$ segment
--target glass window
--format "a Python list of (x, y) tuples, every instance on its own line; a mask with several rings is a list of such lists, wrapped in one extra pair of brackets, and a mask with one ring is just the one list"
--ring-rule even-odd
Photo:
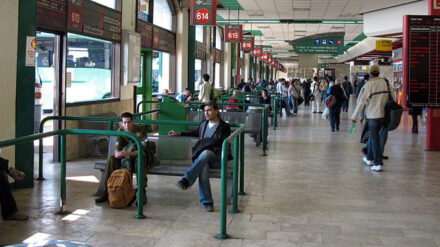
[(172, 31), (172, 14), (169, 6), (167, 0), (154, 0), (153, 17), (153, 24), (166, 29)]
[(112, 44), (111, 42), (89, 37), (69, 33), (67, 43), (67, 67), (66, 100), (67, 103), (101, 100), (112, 97)]
[(222, 50), (222, 44), (223, 40), (222, 37), (222, 33), (220, 32), (222, 32), (221, 28), (217, 27), (215, 28), (216, 30), (216, 48), (220, 50)]
[(170, 54), (168, 53), (163, 52), (153, 51), (153, 62), (152, 67), (153, 84), (152, 89), (153, 93), (162, 93), (163, 89), (169, 89), (169, 85), (170, 65)]
[(92, 0), (92, 1), (108, 7), (114, 9), (116, 8), (116, 0)]
[(202, 73), (202, 60), (200, 59), (195, 59), (195, 88), (196, 90), (200, 90), (200, 85)]
[(216, 88), (220, 88), (221, 87), (220, 82), (220, 65), (219, 63), (215, 63), (215, 86)]
[(204, 42), (204, 30), (203, 26), (196, 26), (196, 41), (198, 41), (202, 43)]

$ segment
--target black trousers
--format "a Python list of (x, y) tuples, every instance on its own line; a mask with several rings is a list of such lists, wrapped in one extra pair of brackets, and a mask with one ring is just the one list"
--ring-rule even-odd
[(9, 161), (0, 157), (0, 200), (2, 211), (2, 217), (4, 218), (18, 211), (16, 204), (9, 186), (8, 175), (7, 173), (9, 168), (8, 167), (8, 163)]

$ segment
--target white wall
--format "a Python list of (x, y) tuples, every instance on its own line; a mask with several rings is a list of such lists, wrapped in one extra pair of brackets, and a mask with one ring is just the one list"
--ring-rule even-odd
[[(10, 0), (6, 1), (1, 1), (0, 8), (0, 15), (3, 19), (0, 23), (0, 73), (1, 77), (0, 88), (0, 117), (2, 120), (2, 126), (0, 129), (0, 140), (10, 139), (15, 138), (15, 134), (16, 94), (17, 55), (18, 29), (18, 12), (19, 0)], [(12, 166), (15, 166), (15, 147), (8, 147), (2, 149), (0, 156), (4, 158), (9, 159)]]
[[(122, 1), (122, 29), (131, 31), (135, 32), (136, 16), (136, 9), (137, 11), (136, 1)], [(121, 84), (121, 89), (120, 93), (121, 93), (120, 99), (123, 100), (133, 99), (133, 85), (135, 84), (130, 83), (126, 86), (122, 86)]]
[[(399, 6), (376, 11), (368, 13), (365, 13), (363, 17), (364, 21), (363, 28), (366, 36), (377, 36), (389, 34), (399, 33), (403, 32), (403, 15), (428, 15), (428, 0), (425, 0)], [(384, 1), (378, 0), (382, 2)]]

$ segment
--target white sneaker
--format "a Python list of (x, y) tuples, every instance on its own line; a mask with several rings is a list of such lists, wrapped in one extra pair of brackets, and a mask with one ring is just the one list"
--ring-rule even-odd
[(375, 171), (378, 172), (382, 171), (382, 165), (374, 165), (376, 166), (372, 166), (371, 169), (370, 167), (371, 171)]
[(363, 159), (363, 160), (367, 166), (372, 166), (374, 163), (374, 161), (371, 161), (367, 159), (368, 158), (364, 156)]

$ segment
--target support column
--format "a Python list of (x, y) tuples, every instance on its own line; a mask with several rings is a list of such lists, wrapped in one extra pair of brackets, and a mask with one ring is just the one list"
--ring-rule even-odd
[(224, 54), (223, 59), (224, 57), (223, 66), (223, 80), (222, 82), (225, 89), (229, 87), (230, 89), (231, 81), (231, 74), (232, 66), (231, 68), (232, 58), (231, 54), (232, 52), (232, 48), (230, 43), (224, 43)]
[(249, 77), (252, 77), (250, 72), (251, 70), (251, 58), (250, 54), (244, 54), (244, 65), (242, 78), (243, 78), (246, 82)]
[(236, 45), (237, 44), (233, 43), (231, 45), (231, 72), (230, 77), (231, 79), (230, 84), (230, 88), (235, 88), (235, 75), (237, 74), (236, 57)]
[(248, 78), (245, 78), (246, 81), (249, 77), (253, 78), (253, 79), (255, 83), (257, 79), (255, 77), (254, 79), (253, 72), (254, 58), (250, 53), (249, 56), (249, 71), (248, 75), (249, 74)]
[[(189, 17), (188, 10), (189, 9), (185, 8), (181, 10), (183, 11), (178, 12), (177, 15), (176, 41), (176, 92), (182, 92), (184, 88), (188, 87), (189, 83), (188, 82), (188, 35)], [(193, 90), (190, 92), (194, 92)]]
[[(36, 14), (37, 0), (29, 0), (27, 1), (19, 1), (18, 30), (17, 70), (16, 93), (16, 129), (15, 133), (16, 137), (26, 136), (34, 133), (34, 112), (35, 84), (35, 66), (26, 66), (26, 47), (32, 45), (27, 40), (28, 37), (36, 37)], [(27, 176), (24, 180), (16, 182), (16, 186), (22, 188), (34, 186), (33, 178), (34, 148), (32, 142), (16, 145), (15, 154), (15, 160), (16, 168), (25, 172)]]
[[(187, 67), (188, 79), (187, 84), (188, 82), (188, 87), (193, 94), (195, 90), (195, 47), (196, 43), (195, 32), (195, 26), (190, 26), (189, 24), (185, 26), (189, 27), (188, 28), (188, 46), (187, 48), (188, 52)], [(187, 15), (185, 19), (188, 24), (189, 22), (189, 10), (185, 11)]]

